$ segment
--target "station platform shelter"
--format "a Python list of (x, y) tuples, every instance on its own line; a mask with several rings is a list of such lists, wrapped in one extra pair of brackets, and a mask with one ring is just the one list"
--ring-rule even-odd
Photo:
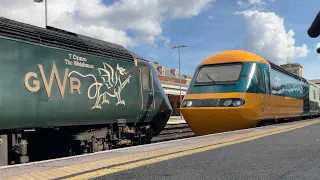
[(190, 84), (191, 76), (183, 75), (179, 75), (178, 69), (172, 69), (165, 67), (161, 65), (157, 62), (151, 62), (152, 65), (156, 71), (158, 77), (167, 96), (173, 109), (172, 117), (173, 116), (180, 116), (180, 113), (178, 109), (176, 109), (180, 107), (180, 84), (181, 86), (181, 99), (183, 100), (185, 94), (186, 94), (189, 84)]
[[(173, 116), (180, 116), (180, 113), (177, 108), (181, 107), (180, 106), (180, 86), (164, 84), (162, 84), (163, 87), (166, 94), (173, 109), (172, 117)], [(181, 98), (183, 101), (184, 95), (185, 95), (188, 88), (189, 87), (181, 86)]]

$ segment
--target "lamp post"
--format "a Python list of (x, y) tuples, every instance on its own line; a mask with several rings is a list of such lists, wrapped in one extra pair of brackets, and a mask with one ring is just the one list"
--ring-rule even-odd
[(47, 0), (34, 0), (34, 2), (39, 3), (43, 3), (41, 2), (45, 1), (45, 29), (47, 26)]
[[(182, 100), (181, 91), (181, 81), (180, 66), (180, 48), (187, 47), (186, 45), (181, 45), (177, 46), (173, 46), (172, 49), (176, 49), (177, 48), (178, 49), (179, 61), (179, 76), (180, 84), (179, 82), (180, 86), (180, 109), (181, 107)], [(178, 114), (180, 114), (180, 118), (182, 118), (181, 112)]]

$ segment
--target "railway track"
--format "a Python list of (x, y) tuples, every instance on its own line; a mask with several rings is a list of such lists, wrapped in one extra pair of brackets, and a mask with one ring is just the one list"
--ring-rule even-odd
[[(179, 124), (167, 124), (165, 127), (158, 136), (152, 138), (152, 143), (168, 141), (178, 139), (186, 138), (190, 137), (194, 137), (195, 135), (192, 131), (188, 126), (187, 123), (181, 123)], [(256, 126), (258, 127), (263, 126), (267, 126), (271, 125), (288, 123), (290, 122), (303, 120), (303, 118), (296, 118), (294, 119), (288, 119), (281, 121), (267, 121), (265, 122), (263, 121)], [(320, 116), (316, 116), (318, 117), (313, 117), (309, 119), (317, 118)]]
[(152, 138), (152, 143), (160, 142), (172, 140), (186, 138), (190, 137), (194, 137), (195, 135), (192, 131), (188, 126), (187, 123), (182, 123), (180, 124), (167, 124), (165, 127), (158, 136)]

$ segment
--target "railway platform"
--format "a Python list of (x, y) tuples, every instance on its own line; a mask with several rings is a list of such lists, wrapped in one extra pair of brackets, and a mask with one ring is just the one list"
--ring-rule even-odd
[(171, 116), (167, 123), (168, 124), (181, 124), (186, 123), (186, 122), (183, 117), (177, 116)]
[(320, 175), (318, 172), (320, 157), (319, 149), (320, 145), (320, 118), (262, 127), (189, 138), (146, 145), (113, 150), (91, 154), (77, 156), (39, 162), (4, 167), (0, 167), (0, 179), (15, 179), (19, 180), (26, 179), (32, 180), (37, 179), (114, 179), (137, 179), (141, 180), (160, 179), (264, 179), (319, 179)]

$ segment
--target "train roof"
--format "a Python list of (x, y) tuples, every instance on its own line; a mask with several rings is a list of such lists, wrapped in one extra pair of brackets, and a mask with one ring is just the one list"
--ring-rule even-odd
[(205, 65), (222, 63), (241, 62), (260, 62), (268, 64), (270, 64), (271, 68), (275, 69), (283, 73), (296, 79), (302, 80), (303, 81), (307, 83), (306, 79), (286, 70), (280, 66), (262, 57), (251, 52), (246, 51), (242, 50), (228, 50), (216, 54), (206, 59), (199, 64), (201, 65)]
[(275, 64), (276, 63), (272, 63), (271, 61), (268, 61), (271, 67), (272, 68), (277, 70), (283, 73), (296, 79), (304, 81), (306, 83), (308, 83), (308, 80), (291, 72), (285, 69), (280, 66)]
[(216, 64), (220, 63), (237, 62), (253, 62), (251, 61), (262, 62), (268, 64), (269, 64), (269, 62), (263, 58), (253, 53), (247, 51), (239, 50), (229, 50), (221, 52), (220, 52), (211, 56), (200, 63), (201, 65)]
[(149, 62), (149, 61), (140, 55), (132, 51), (128, 50), (128, 52), (132, 55), (134, 59), (138, 59), (143, 60)]
[(0, 36), (8, 37), (22, 40), (34, 43), (65, 49), (73, 50), (93, 55), (101, 56), (119, 60), (128, 61), (134, 61), (133, 56), (129, 53), (127, 49), (122, 46), (112, 43), (100, 40), (82, 35), (71, 32), (48, 26), (47, 25), (47, 29), (39, 27), (16, 21), (12, 20), (2, 17), (0, 17)]

